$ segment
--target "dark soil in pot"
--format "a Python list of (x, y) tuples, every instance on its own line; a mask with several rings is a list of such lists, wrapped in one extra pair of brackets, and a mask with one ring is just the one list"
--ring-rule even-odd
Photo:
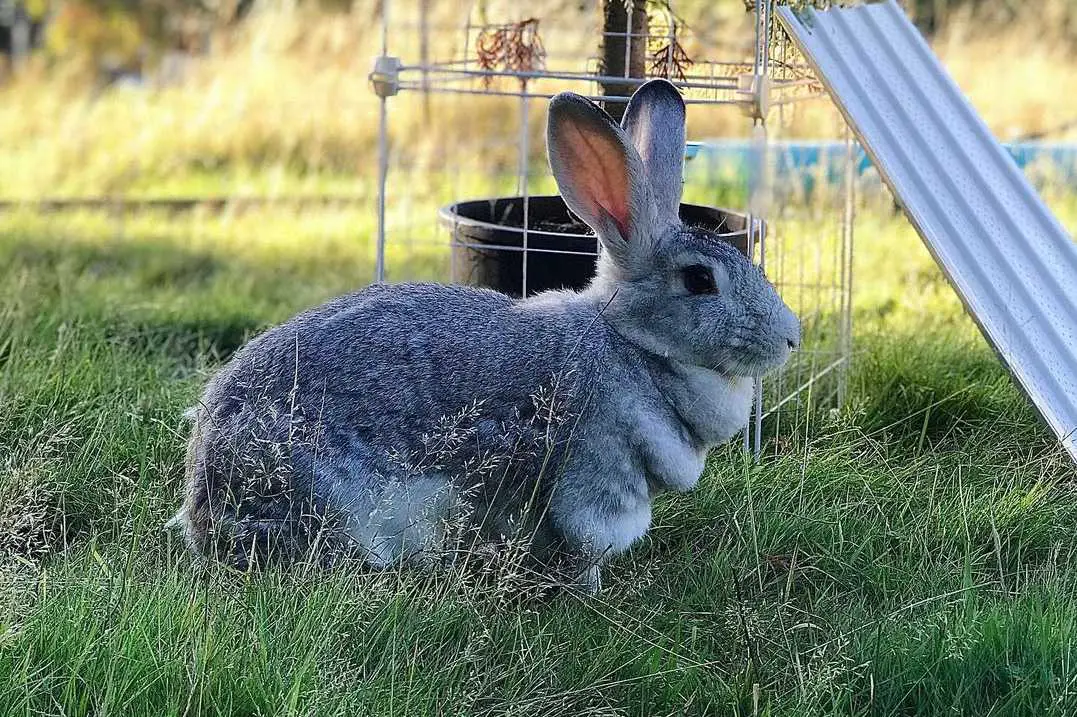
[[(452, 257), (454, 280), (470, 285), (488, 287), (516, 297), (521, 297), (524, 280), (524, 201), (522, 197), (505, 197), (461, 202), (443, 208), (439, 215), (441, 223), (453, 233)], [(526, 246), (527, 296), (551, 289), (583, 289), (595, 274), (597, 240), (588, 227), (571, 214), (561, 197), (556, 196), (533, 196), (528, 199)], [(704, 227), (717, 232), (745, 253), (747, 246), (746, 217), (742, 215), (711, 207), (682, 204), (680, 214), (686, 224)]]

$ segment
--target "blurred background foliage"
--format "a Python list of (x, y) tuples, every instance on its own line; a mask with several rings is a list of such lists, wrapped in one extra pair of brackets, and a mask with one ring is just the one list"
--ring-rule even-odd
[[(33, 20), (48, 22), (47, 49), (52, 55), (102, 60), (117, 56), (132, 60), (141, 55), (168, 49), (198, 49), (198, 38), (235, 25), (251, 15), (255, 9), (276, 10), (302, 8), (309, 11), (358, 13), (373, 19), (381, 14), (381, 0), (167, 0), (0, 0), (0, 10), (7, 4), (9, 16), (19, 9)], [(1045, 40), (1072, 42), (1077, 38), (1077, 3), (1070, 0), (1048, 0), (1040, 2), (1024, 2), (1020, 0), (900, 0), (922, 31), (931, 36), (951, 28), (954, 23), (974, 23), (979, 31), (999, 32), (1017, 26), (1036, 25)], [(755, 0), (717, 0), (676, 2), (678, 9), (693, 15), (706, 6), (716, 9), (724, 5), (743, 9)], [(581, 0), (573, 3), (580, 12), (597, 3), (593, 0)], [(486, 14), (488, 2), (478, 2), (479, 15)]]
[[(363, 193), (373, 174), (377, 104), (366, 78), (380, 45), (381, 0), (0, 0), (0, 145), (0, 198), (119, 193), (260, 192), (343, 186), (351, 193)], [(991, 128), (1003, 141), (1033, 136), (1059, 141), (1077, 137), (1077, 95), (1063, 91), (1077, 74), (1077, 3), (1072, 0), (906, 0), (906, 5)], [(425, 8), (430, 25), (438, 30), (431, 53), (459, 52), (463, 32), (447, 33), (444, 28), (463, 28), (470, 6), (473, 23), (517, 21), (535, 14), (543, 21), (578, 27), (601, 16), (603, 0), (550, 0), (539, 6), (507, 0), (401, 0), (392, 4), (395, 20), (407, 19), (413, 29), (390, 37), (392, 51), (408, 58), (419, 55), (414, 30), (418, 8)], [(513, 103), (463, 101), (402, 95), (393, 100), (392, 138), (418, 169), (438, 165), (448, 138), (461, 126), (491, 134), (517, 121)], [(689, 52), (706, 59), (750, 56), (752, 35), (746, 0), (679, 0), (673, 4), (681, 21), (706, 43), (685, 42)], [(841, 130), (824, 102), (792, 109), (781, 120), (784, 137), (834, 137)], [(742, 137), (751, 129), (738, 111), (690, 112), (688, 129), (692, 138)], [(543, 40), (552, 57), (595, 57), (599, 38), (545, 26)], [(11, 24), (17, 16), (32, 24), (33, 48), (19, 63), (11, 62)], [(515, 163), (516, 148), (505, 142), (483, 157), (483, 168), (504, 172)], [(534, 103), (534, 152), (541, 155), (541, 103)], [(661, 8), (664, 0), (651, 0), (647, 6)]]

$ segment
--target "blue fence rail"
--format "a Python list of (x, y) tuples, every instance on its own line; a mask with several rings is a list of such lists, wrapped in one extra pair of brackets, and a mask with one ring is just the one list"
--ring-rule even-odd
[[(819, 182), (836, 185), (840, 183), (845, 170), (846, 146), (841, 141), (786, 141), (771, 144), (771, 153), (777, 184), (799, 185), (804, 191), (811, 192)], [(725, 179), (744, 182), (759, 165), (752, 141), (720, 139), (689, 143), (686, 154), (688, 161), (686, 178), (713, 181)], [(1034, 184), (1041, 188), (1047, 185), (1077, 187), (1077, 143), (1026, 142), (1003, 145), (1020, 168), (1024, 170)], [(855, 170), (858, 177), (878, 179), (872, 163), (859, 144), (855, 149)]]

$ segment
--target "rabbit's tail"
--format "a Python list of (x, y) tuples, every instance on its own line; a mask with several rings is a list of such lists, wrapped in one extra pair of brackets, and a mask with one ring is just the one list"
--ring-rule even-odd
[(211, 498), (211, 488), (205, 465), (204, 424), (202, 420), (201, 406), (197, 405), (186, 409), (182, 415), (183, 419), (192, 425), (186, 453), (183, 505), (164, 525), (165, 530), (178, 528), (182, 529), (188, 546), (197, 554), (205, 556), (210, 548), (211, 536), (211, 518), (209, 509)]
[[(180, 415), (184, 423), (195, 427), (188, 447), (185, 482), (189, 492), (193, 483), (194, 461), (194, 453), (196, 449), (197, 433), (197, 427), (200, 406), (196, 405), (188, 408)], [(188, 527), (188, 500), (163, 526), (161, 530), (166, 531)]]
[(181, 508), (178, 512), (169, 519), (163, 526), (162, 530), (167, 531), (180, 527), (186, 522), (186, 512), (185, 508)]
[(195, 423), (187, 451), (185, 504), (166, 525), (183, 527), (187, 544), (194, 553), (242, 570), (280, 560), (290, 563), (314, 559), (327, 563), (335, 559), (343, 548), (324, 511), (306, 492), (295, 488), (294, 467), (291, 462), (298, 450), (293, 446), (293, 454), (284, 460), (273, 450), (260, 451), (264, 446), (259, 442), (247, 453), (222, 458), (221, 436), (207, 426), (206, 412), (195, 410)]

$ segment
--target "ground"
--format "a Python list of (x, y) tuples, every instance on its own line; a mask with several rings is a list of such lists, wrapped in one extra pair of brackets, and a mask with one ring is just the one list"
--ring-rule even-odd
[[(1072, 714), (1077, 708), (1077, 499), (1074, 469), (998, 363), (901, 217), (864, 211), (857, 257), (856, 357), (848, 408), (821, 417), (811, 432), (754, 466), (734, 448), (716, 450), (695, 493), (660, 498), (649, 538), (608, 567), (601, 596), (518, 599), (512, 575), (482, 586), (448, 575), (275, 572), (250, 576), (198, 570), (163, 524), (179, 504), (185, 426), (180, 417), (210, 372), (254, 330), (371, 279), (368, 211), (361, 209), (256, 210), (247, 214), (135, 214), (120, 227), (108, 212), (0, 213), (0, 714), (537, 714)], [(420, 277), (440, 272), (439, 258), (415, 253), (391, 257)], [(1063, 219), (1074, 227), (1071, 203), (1059, 202)]]
[[(0, 717), (11, 715), (796, 715), (1077, 715), (1077, 472), (999, 364), (909, 226), (885, 199), (861, 206), (857, 230), (854, 359), (847, 405), (816, 416), (810, 431), (784, 435), (755, 466), (733, 446), (715, 451), (696, 492), (659, 498), (649, 538), (609, 566), (597, 599), (567, 593), (540, 600), (520, 596), (516, 575), (480, 584), (448, 574), (279, 571), (247, 576), (195, 567), (176, 536), (161, 529), (179, 505), (186, 426), (181, 417), (213, 370), (255, 331), (372, 279), (377, 102), (365, 80), (380, 40), (367, 2), (348, 14), (315, 12), (311, 3), (270, 3), (275, 7), (221, 37), (212, 54), (171, 87), (95, 89), (78, 57), (40, 56), (0, 91), (0, 198), (336, 194), (365, 199), (347, 207), (176, 212), (0, 210)], [(997, 137), (1073, 138), (1076, 93), (1060, 91), (1077, 76), (1069, 1), (1018, 2), (934, 3), (965, 8), (931, 41)], [(406, 94), (392, 100), (393, 189), (428, 203), (390, 205), (390, 222), (425, 222), (443, 199), (504, 193), (517, 167), (516, 102), (432, 101)], [(742, 2), (677, 2), (691, 26), (710, 27), (728, 49), (747, 37)], [(774, 127), (785, 137), (837, 136), (832, 110), (808, 105), (789, 109)], [(403, 242), (390, 246), (391, 278), (444, 276), (446, 259)], [(689, 114), (690, 138), (746, 136), (751, 126), (737, 109)], [(1049, 199), (1071, 233), (1077, 226), (1073, 189), (1050, 177), (1058, 191)], [(831, 214), (817, 208), (782, 216), (793, 241)], [(549, 31), (550, 53), (594, 43), (592, 36)], [(542, 166), (542, 106), (531, 106), (533, 168)], [(466, 134), (483, 142), (463, 166), (445, 158)], [(745, 207), (744, 195), (706, 188), (693, 200)], [(460, 20), (459, 2), (431, 1), (439, 24)], [(558, 3), (565, 28), (591, 3)], [(1003, 21), (990, 26), (977, 13), (991, 5)], [(393, 48), (411, 58), (406, 36), (393, 36)], [(496, 21), (502, 3), (476, 3)]]

